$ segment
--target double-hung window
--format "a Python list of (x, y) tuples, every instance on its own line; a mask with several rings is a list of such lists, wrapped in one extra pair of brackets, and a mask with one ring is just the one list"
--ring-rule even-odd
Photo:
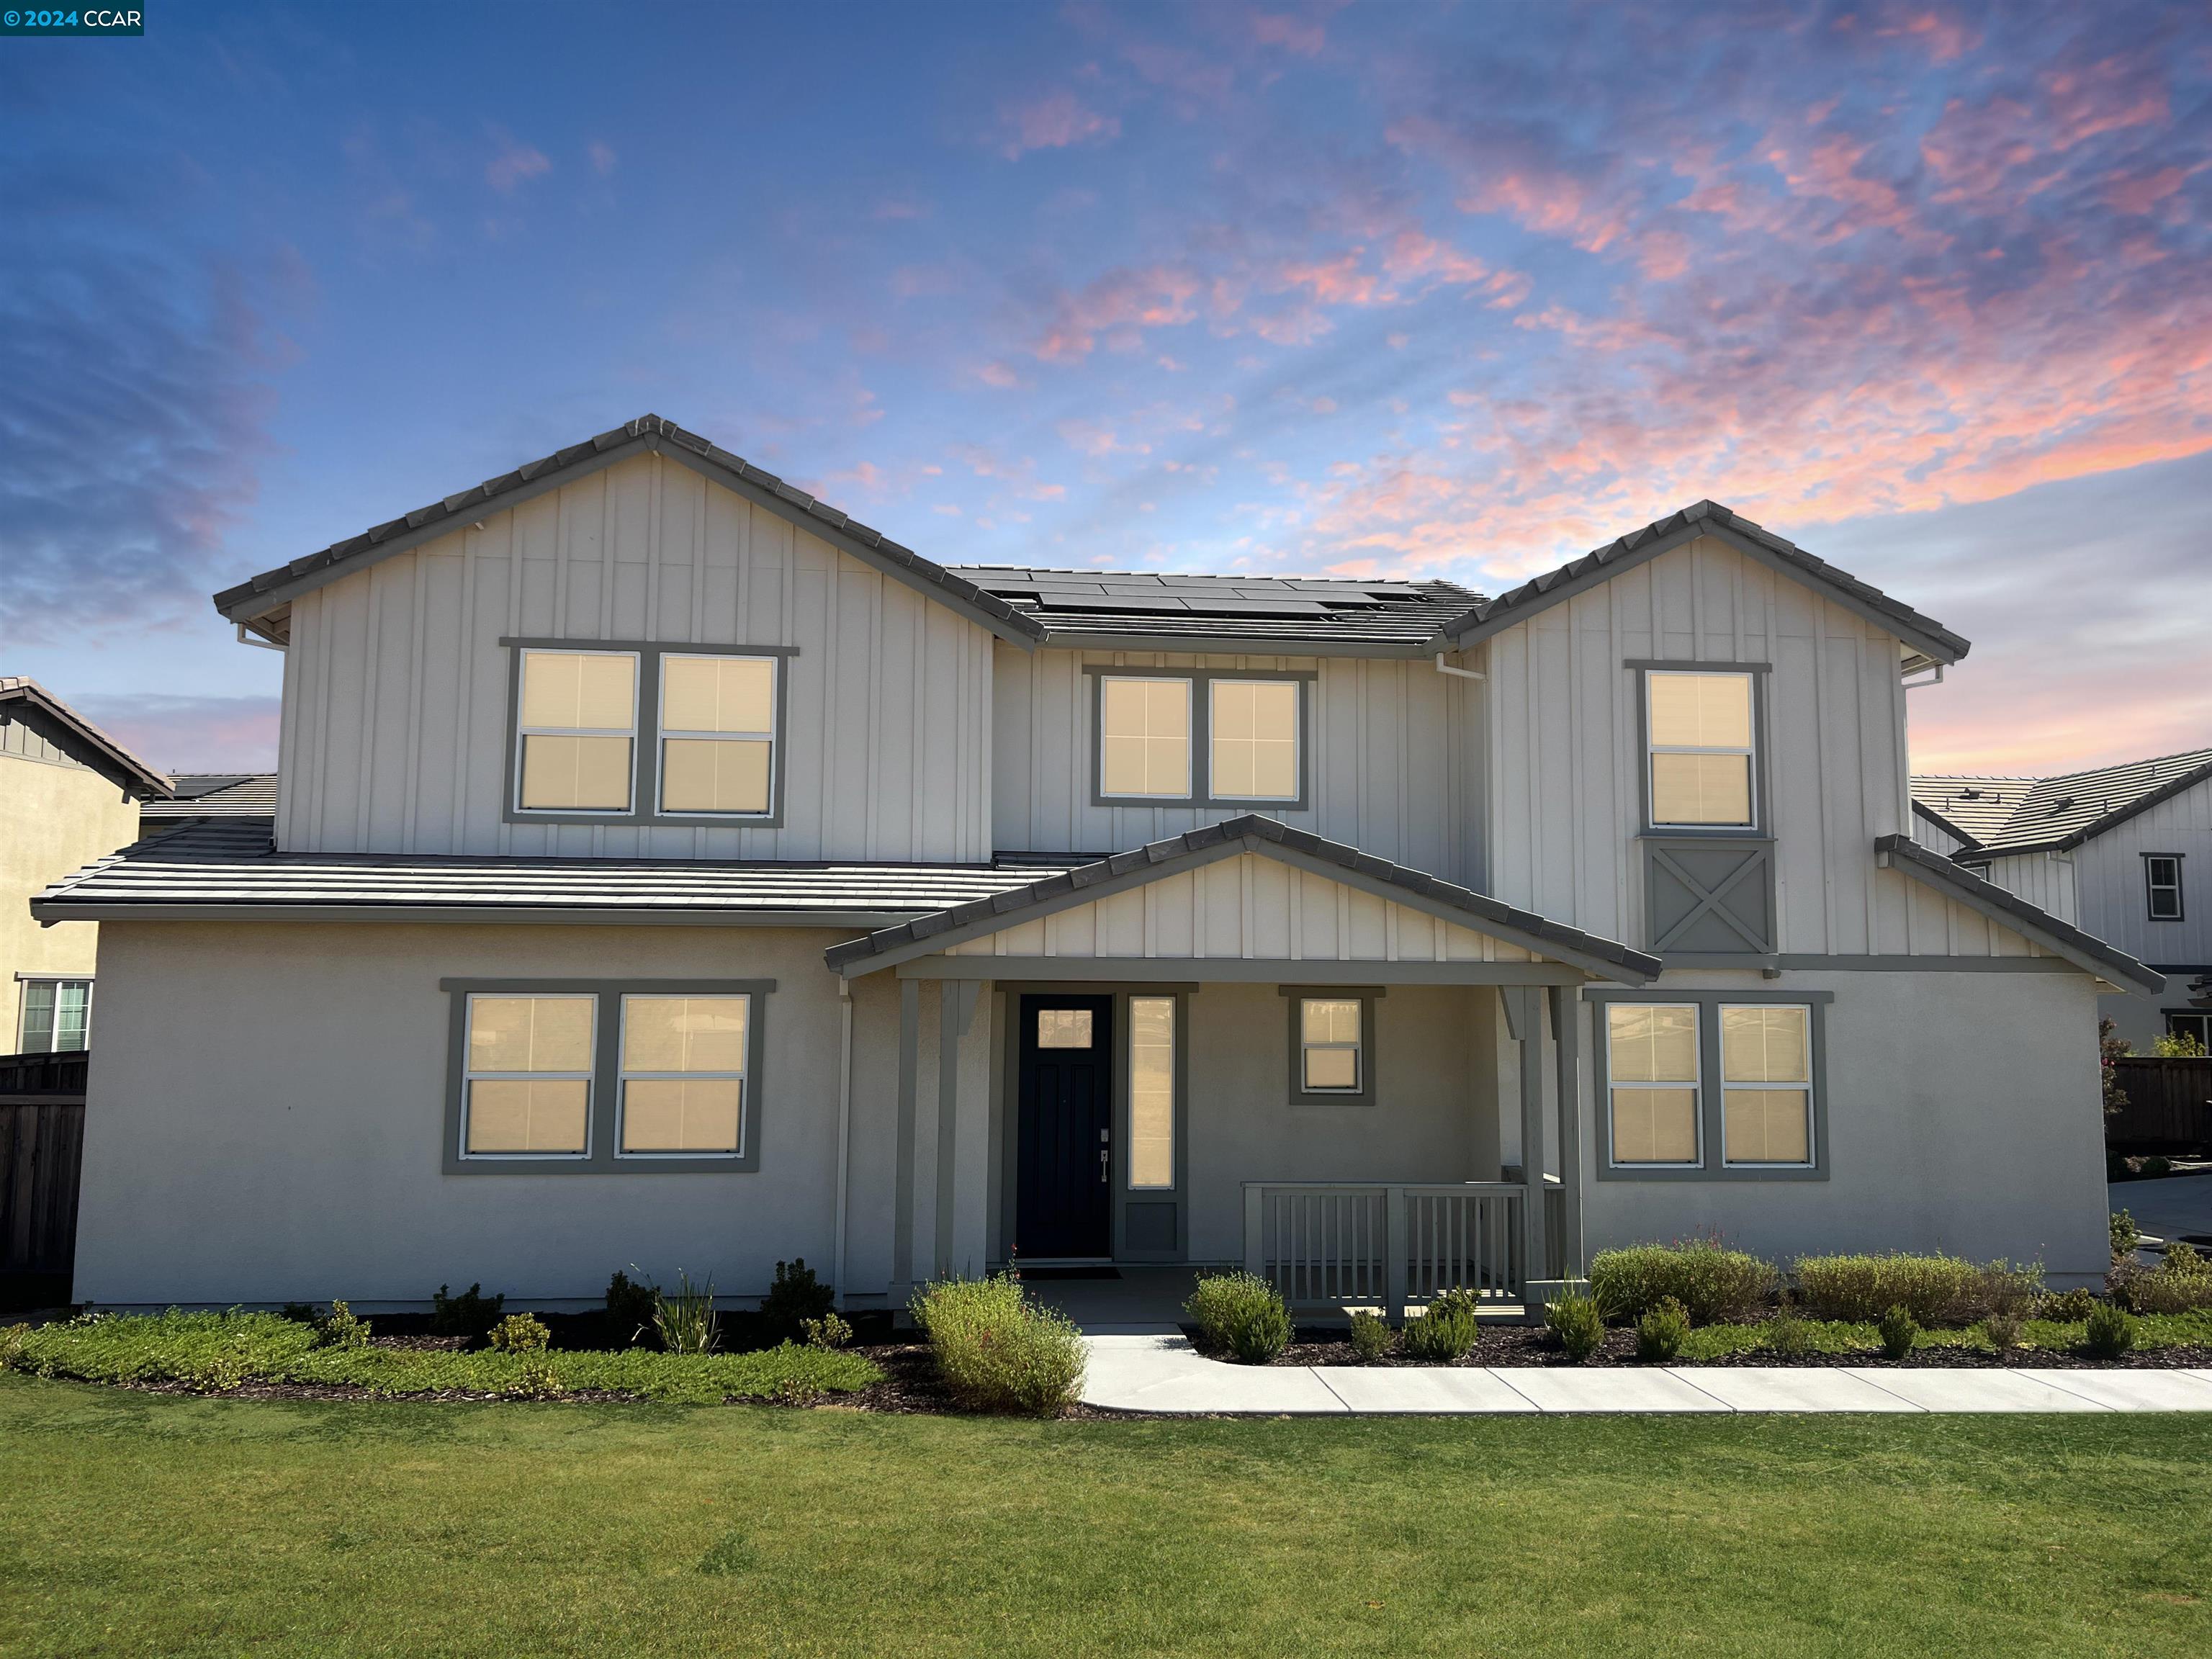
[(667, 814), (767, 815), (773, 808), (778, 664), (773, 658), (666, 653), (662, 658), (659, 708), (660, 811)]
[(1374, 1052), (1376, 1030), (1375, 1003), (1383, 993), (1381, 988), (1331, 988), (1323, 989), (1284, 987), (1281, 993), (1288, 999), (1290, 1042), (1289, 1060), (1291, 1102), (1299, 1105), (1372, 1104), (1376, 1099)]
[(1645, 674), (1649, 823), (1653, 829), (1749, 830), (1758, 824), (1753, 677), (1750, 673), (1653, 670)]
[(516, 805), (520, 811), (627, 814), (632, 810), (635, 741), (637, 731), (639, 659), (635, 653), (526, 649), (520, 653)]
[(27, 1054), (76, 1052), (88, 1048), (92, 981), (86, 979), (37, 978), (23, 980), (17, 1051)]
[(1237, 671), (1165, 672), (1135, 669), (1093, 670), (1097, 685), (1097, 805), (1173, 805), (1204, 808), (1270, 807), (1297, 811), (1307, 805), (1308, 786), (1304, 718), (1309, 673)]
[(1662, 998), (1611, 994), (1593, 996), (1598, 1008), (1604, 1151), (1598, 1170), (1603, 1178), (1822, 1179), (1821, 1019), (1830, 993), (1813, 991), (1789, 994), (1696, 990)]
[(452, 1000), (445, 1170), (448, 1175), (752, 1172), (758, 1169), (764, 1016), (776, 984), (773, 980), (621, 980), (592, 978), (441, 981)]
[(2183, 921), (2184, 913), (2181, 877), (2182, 860), (2179, 855), (2156, 854), (2144, 855), (2148, 918), (2153, 921)]

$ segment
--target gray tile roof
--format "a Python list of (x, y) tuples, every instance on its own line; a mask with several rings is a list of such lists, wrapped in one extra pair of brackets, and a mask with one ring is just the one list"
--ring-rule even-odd
[[(1978, 845), (1958, 854), (1972, 863), (2024, 852), (2071, 849), (2157, 804), (2212, 778), (2212, 749), (2199, 750), (2045, 778), (1997, 779), (1917, 776), (1911, 781), (1912, 798), (1968, 832)], [(1980, 812), (1972, 823), (1958, 814), (1963, 807)], [(1974, 787), (1985, 793), (1969, 801), (1965, 791)]]
[(1363, 581), (1346, 579), (956, 566), (951, 570), (1042, 623), (1047, 645), (1121, 645), (1155, 639), (1170, 647), (1220, 640), (1245, 647), (1256, 641), (1328, 650), (1348, 647), (1396, 647), (1410, 656), (1443, 649), (1443, 628), (1480, 601), (1480, 595), (1447, 581)]
[(1877, 839), (1874, 850), (1896, 868), (2009, 927), (2040, 945), (2098, 977), (2156, 994), (2163, 989), (2166, 980), (2136, 958), (1971, 872), (1953, 860), (1916, 843), (1908, 836), (1890, 835)]
[(684, 861), (287, 854), (273, 851), (265, 819), (203, 820), (163, 832), (88, 866), (39, 894), (33, 912), (42, 920), (186, 919), (233, 916), (264, 919), (672, 921), (729, 924), (771, 921), (850, 928), (874, 927), (1030, 884), (1040, 872), (1036, 866)]
[(1393, 889), (1407, 902), (1438, 912), (1479, 930), (1522, 938), (1542, 955), (1612, 970), (1638, 982), (1657, 975), (1664, 964), (1654, 956), (1513, 907), (1450, 882), (1257, 815), (1245, 815), (1065, 871), (830, 948), (824, 955), (833, 969), (866, 971), (866, 962), (982, 923), (986, 933), (1024, 921), (1024, 912), (1060, 899), (1078, 902), (1089, 890), (1119, 888), (1131, 875), (1145, 880), (1169, 874), (1215, 849), (1239, 842), (1262, 854), (1276, 847)]
[(1456, 640), (1469, 641), (1505, 627), (1613, 573), (1701, 534), (1717, 534), (1766, 556), (1917, 645), (1931, 661), (1952, 662), (1966, 656), (1970, 642), (1918, 611), (1715, 501), (1698, 501), (1493, 599), (1480, 600), (1447, 630)]
[(18, 720), (77, 761), (108, 776), (143, 799), (164, 797), (171, 793), (171, 781), (29, 677), (0, 675), (0, 720)]
[(1030, 642), (1042, 636), (1039, 624), (1006, 603), (765, 470), (656, 415), (647, 415), (255, 576), (214, 595), (215, 608), (230, 620), (253, 624), (282, 610), (295, 584), (341, 566), (358, 568), (448, 530), (454, 522), (471, 520), (554, 483), (572, 471), (624, 453), (657, 451), (689, 458), (715, 476), (857, 555), (936, 589), (945, 599), (988, 618), (1000, 631)]
[(220, 817), (273, 818), (276, 807), (277, 776), (276, 773), (245, 775), (174, 775), (175, 799), (146, 803), (140, 814), (143, 824), (160, 825), (198, 817)]

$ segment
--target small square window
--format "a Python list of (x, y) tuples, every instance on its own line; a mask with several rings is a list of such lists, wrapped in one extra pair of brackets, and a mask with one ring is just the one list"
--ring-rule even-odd
[(1191, 796), (1191, 681), (1184, 678), (1144, 678), (1115, 675), (1100, 678), (1100, 793), (1107, 797), (1170, 799), (1188, 799)]
[(1043, 1009), (1037, 1012), (1036, 1046), (1041, 1049), (1088, 1049), (1093, 1046), (1093, 1012), (1087, 1009)]
[(1210, 683), (1209, 795), (1222, 800), (1295, 801), (1299, 794), (1299, 682), (1218, 678)]
[(27, 1054), (78, 1052), (88, 1048), (91, 981), (88, 980), (26, 980), (22, 986), (17, 1052)]

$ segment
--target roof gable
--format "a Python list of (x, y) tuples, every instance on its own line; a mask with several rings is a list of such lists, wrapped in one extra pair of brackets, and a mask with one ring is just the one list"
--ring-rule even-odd
[(1480, 601), (1446, 629), (1455, 648), (1473, 644), (1638, 565), (1702, 537), (1715, 538), (1771, 568), (1799, 581), (1913, 647), (1926, 664), (1953, 663), (1966, 656), (1971, 643), (1926, 616), (1717, 502), (1704, 500), (1645, 526), (1492, 599)]
[[(1912, 798), (1967, 831), (1974, 845), (1960, 855), (1978, 861), (2022, 853), (2069, 850), (2154, 806), (2212, 780), (2212, 749), (2198, 750), (2039, 779), (1916, 777), (1911, 780)], [(1986, 811), (1980, 817), (1962, 810), (1986, 801)], [(1962, 798), (1968, 787), (1981, 792), (1973, 803)]]
[(292, 599), (490, 513), (505, 510), (588, 473), (638, 454), (656, 453), (674, 459), (1016, 644), (1031, 647), (1043, 637), (1043, 628), (995, 596), (765, 471), (658, 416), (647, 415), (270, 570), (214, 595), (214, 605), (226, 618), (274, 639), (283, 639)]
[(144, 799), (166, 799), (173, 793), (173, 781), (27, 677), (0, 677), (0, 716), (20, 722), (82, 764), (106, 776), (125, 790)]

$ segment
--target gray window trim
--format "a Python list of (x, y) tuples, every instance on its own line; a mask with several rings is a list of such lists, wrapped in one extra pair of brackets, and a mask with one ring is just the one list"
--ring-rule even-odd
[[(2179, 853), (2146, 851), (2141, 854), (2145, 878), (2146, 920), (2161, 923), (2180, 922), (2187, 919), (2182, 861), (2185, 855)], [(2167, 859), (2173, 860), (2174, 880), (2171, 885), (2176, 908), (2172, 915), (2160, 915), (2154, 910), (2154, 893), (2164, 889), (2165, 884), (2154, 883), (2152, 879), (2153, 860)]]
[[(447, 1175), (642, 1174), (684, 1172), (745, 1173), (758, 1170), (766, 1077), (763, 1062), (769, 1001), (778, 985), (775, 980), (511, 979), (441, 979), (439, 988), (449, 994), (449, 1028), (442, 1168)], [(468, 998), (484, 994), (515, 995), (590, 995), (596, 999), (592, 1075), (590, 1087), (586, 1154), (465, 1154), (463, 1148)], [(623, 996), (638, 995), (750, 995), (746, 1080), (740, 1153), (617, 1154), (617, 1126), (621, 1083), (621, 1008)]]
[[(1273, 813), (1310, 811), (1313, 798), (1314, 724), (1318, 672), (1309, 669), (1227, 669), (1086, 664), (1082, 670), (1090, 684), (1090, 753), (1087, 758), (1091, 804), (1097, 807), (1144, 810), (1207, 810)], [(1109, 678), (1183, 681), (1190, 686), (1191, 734), (1191, 793), (1184, 796), (1118, 796), (1103, 793), (1103, 694), (1097, 682)], [(1216, 796), (1212, 791), (1211, 723), (1212, 684), (1218, 680), (1255, 680), (1298, 683), (1298, 793), (1288, 799)]]
[[(1287, 1072), (1285, 1079), (1289, 1100), (1292, 1105), (1340, 1107), (1371, 1107), (1376, 1103), (1378, 1067), (1376, 1001), (1387, 994), (1387, 988), (1380, 985), (1339, 986), (1279, 984), (1278, 994), (1286, 999)], [(1309, 1091), (1303, 1085), (1303, 1002), (1311, 1000), (1359, 1001), (1361, 1007), (1360, 1088), (1354, 1091)]]
[[(1634, 992), (1586, 990), (1583, 999), (1595, 1009), (1590, 1058), (1593, 1106), (1597, 1132), (1596, 1180), (1628, 1182), (1826, 1182), (1829, 1177), (1826, 1013), (1836, 994), (1827, 990), (1654, 989)], [(1607, 1006), (1616, 1003), (1696, 1006), (1698, 1012), (1699, 1117), (1699, 1162), (1694, 1165), (1616, 1164), (1612, 1158)], [(1812, 1161), (1808, 1165), (1729, 1164), (1725, 1160), (1718, 1010), (1723, 1006), (1801, 1006), (1809, 1007)]]
[[(1622, 666), (1635, 675), (1639, 787), (1639, 837), (1649, 838), (1771, 839), (1768, 720), (1768, 684), (1772, 665), (1765, 663), (1626, 659)], [(1749, 676), (1752, 683), (1752, 823), (1746, 826), (1661, 825), (1653, 820), (1648, 679), (1652, 672), (1730, 673)]]
[[(510, 824), (529, 823), (777, 829), (784, 826), (786, 755), (788, 739), (790, 660), (799, 653), (799, 647), (730, 642), (635, 641), (572, 638), (503, 637), (497, 641), (508, 655), (502, 820)], [(630, 810), (625, 812), (523, 809), (520, 805), (520, 701), (521, 653), (529, 650), (634, 654), (639, 661)], [(657, 811), (660, 784), (659, 757), (661, 659), (669, 655), (774, 659), (777, 664), (775, 696), (777, 723), (771, 765), (771, 810), (764, 814), (665, 812)]]

